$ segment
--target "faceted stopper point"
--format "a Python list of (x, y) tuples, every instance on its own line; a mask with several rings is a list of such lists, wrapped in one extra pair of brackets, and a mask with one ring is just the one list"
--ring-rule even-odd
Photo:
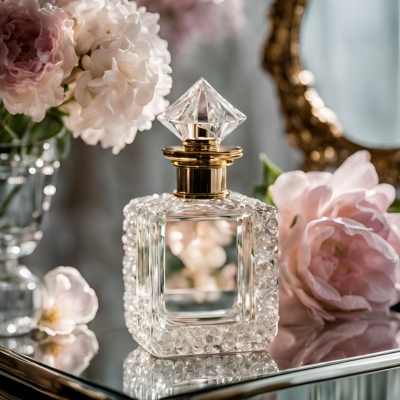
[(226, 100), (202, 77), (183, 95), (176, 101), (168, 107), (166, 111), (158, 116), (158, 120), (177, 136), (180, 140), (194, 139), (198, 140), (207, 139), (215, 139), (220, 142), (242, 123), (246, 120), (246, 116), (234, 107)]

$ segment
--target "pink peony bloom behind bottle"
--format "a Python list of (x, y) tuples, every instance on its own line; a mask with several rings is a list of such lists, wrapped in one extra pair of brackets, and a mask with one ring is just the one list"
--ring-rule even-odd
[(12, 114), (21, 113), (31, 116), (35, 122), (39, 122), (45, 117), (46, 107), (56, 107), (63, 103), (64, 97), (63, 80), (68, 77), (78, 61), (74, 48), (73, 29), (73, 22), (64, 11), (47, 3), (41, 9), (37, 0), (6, 0), (0, 3), (0, 95), (8, 111)]

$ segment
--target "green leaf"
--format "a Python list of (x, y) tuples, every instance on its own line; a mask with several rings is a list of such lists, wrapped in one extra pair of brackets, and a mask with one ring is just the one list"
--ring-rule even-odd
[(278, 177), (278, 176), (282, 174), (283, 171), (275, 164), (268, 158), (266, 154), (262, 153), (260, 156), (260, 160), (263, 162), (264, 166), (264, 184), (268, 187), (274, 183)]
[(269, 192), (269, 187), (275, 182), (278, 177), (283, 171), (275, 164), (264, 154), (260, 154), (260, 159), (263, 163), (264, 167), (264, 171), (263, 184), (255, 186), (253, 190), (253, 196), (266, 203), (274, 206), (273, 200)]
[(28, 132), (30, 124), (31, 124), (31, 119), (30, 117), (23, 114), (19, 114), (13, 115), (9, 114), (7, 119), (6, 121), (7, 125), (15, 134), (18, 139), (23, 139), (26, 132)]
[(267, 194), (267, 189), (266, 185), (262, 184), (258, 185), (255, 185), (253, 188), (253, 197), (265, 202), (265, 198)]
[(45, 118), (40, 122), (36, 123), (32, 126), (31, 133), (31, 142), (43, 141), (47, 140), (56, 136), (63, 130), (64, 126), (61, 115), (57, 110), (53, 109), (49, 109), (46, 114)]
[(60, 160), (63, 160), (67, 158), (69, 154), (71, 146), (71, 133), (65, 127), (62, 132), (57, 136), (57, 142), (59, 153)]
[(388, 212), (393, 213), (400, 212), (400, 199), (395, 199), (392, 205), (389, 207)]

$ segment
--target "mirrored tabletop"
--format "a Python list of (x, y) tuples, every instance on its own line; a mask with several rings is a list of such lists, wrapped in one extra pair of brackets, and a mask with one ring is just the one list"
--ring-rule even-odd
[[(364, 387), (360, 380), (365, 375), (386, 383), (386, 391), (400, 385), (400, 351), (400, 320), (395, 312), (387, 318), (372, 319), (319, 325), (289, 326), (280, 326), (277, 337), (266, 350), (249, 353), (207, 355), (158, 359), (152, 356), (138, 346), (124, 326), (113, 328), (104, 326), (94, 332), (88, 328), (80, 328), (73, 335), (46, 337), (37, 331), (26, 337), (0, 338), (0, 377), (14, 374), (21, 382), (21, 375), (28, 382), (38, 384), (46, 365), (51, 367), (47, 371), (55, 376), (59, 375), (76, 386), (81, 384), (93, 393), (100, 392), (104, 395), (96, 398), (120, 398), (159, 399), (172, 396), (196, 398), (248, 398), (263, 393), (264, 398), (293, 398), (290, 391), (299, 385), (297, 398), (310, 398), (299, 395), (308, 387), (308, 392), (323, 392), (327, 384), (329, 391), (343, 389), (339, 382), (354, 376), (352, 387)], [(278, 397), (266, 397), (265, 393), (279, 393)], [(341, 388), (332, 388), (332, 378)], [(35, 368), (42, 368), (41, 373), (35, 373)], [(381, 370), (391, 370), (383, 376)], [(15, 363), (9, 360), (13, 355)]]

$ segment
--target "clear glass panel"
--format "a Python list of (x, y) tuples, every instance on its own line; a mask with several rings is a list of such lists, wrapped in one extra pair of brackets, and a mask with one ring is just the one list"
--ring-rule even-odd
[(236, 219), (231, 220), (224, 218), (213, 220), (193, 220), (189, 219), (167, 222), (166, 227), (165, 272), (165, 289), (164, 294), (166, 311), (172, 315), (186, 317), (208, 315), (223, 315), (234, 307), (238, 296), (237, 279), (238, 253), (236, 249), (237, 243), (237, 236), (240, 225)]

